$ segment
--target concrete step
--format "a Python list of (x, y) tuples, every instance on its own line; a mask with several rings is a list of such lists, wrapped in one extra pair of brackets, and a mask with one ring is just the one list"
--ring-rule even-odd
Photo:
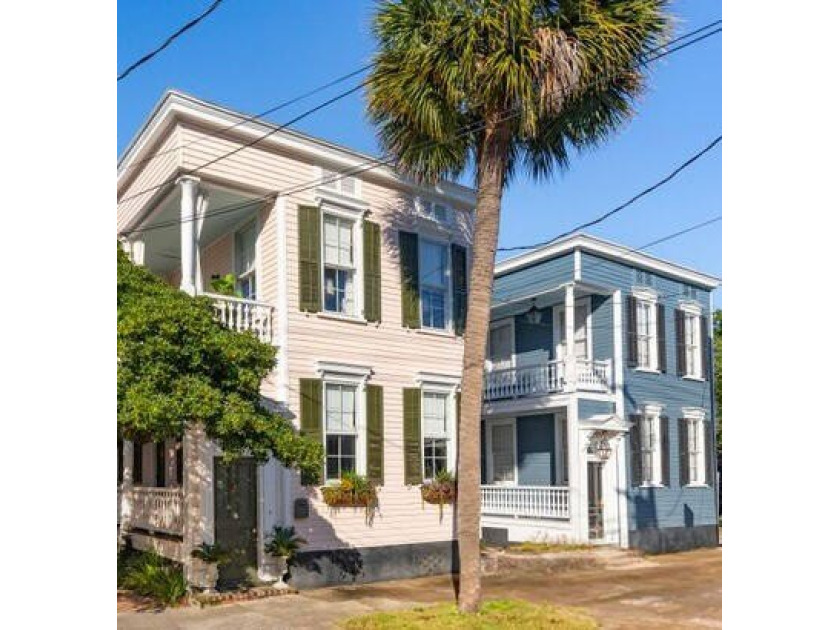
[(613, 547), (593, 547), (593, 549), (569, 551), (554, 551), (542, 553), (523, 553), (501, 548), (493, 548), (482, 551), (482, 570), (485, 574), (508, 573), (523, 570), (544, 573), (554, 573), (570, 571), (599, 569), (608, 570), (628, 570), (656, 566), (655, 562), (632, 550), (626, 550)]

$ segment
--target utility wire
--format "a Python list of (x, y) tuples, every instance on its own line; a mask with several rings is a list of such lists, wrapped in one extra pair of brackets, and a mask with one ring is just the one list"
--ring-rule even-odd
[[(335, 182), (394, 162), (394, 158), (386, 156), (370, 160), (350, 169), (337, 173), (331, 178), (312, 180), (286, 189), (218, 208), (204, 215), (205, 219), (239, 210), (250, 205), (279, 196), (287, 196), (326, 184)], [(350, 90), (333, 98), (302, 114), (294, 119), (241, 147), (190, 170), (185, 174), (193, 174), (203, 168), (257, 143), (302, 118), (363, 87), (367, 82), (363, 82)], [(123, 232), (124, 237), (172, 226), (193, 219), (182, 219), (178, 218)], [(174, 182), (178, 178), (174, 178), (119, 200), (118, 205), (136, 197)], [(478, 122), (464, 127), (457, 137), (469, 134), (481, 128), (482, 123)], [(502, 121), (515, 117), (520, 108), (516, 106), (508, 109), (509, 115), (500, 119)], [(676, 49), (656, 55), (656, 59), (662, 58), (676, 51)], [(683, 48), (700, 40), (699, 38), (688, 42), (679, 48)], [(601, 77), (602, 81), (608, 77)], [(428, 145), (435, 144), (428, 141)]]
[[(230, 152), (222, 155), (207, 163), (197, 166), (186, 173), (193, 174), (198, 171), (225, 158), (260, 142), (266, 138), (332, 103), (345, 97), (366, 85), (367, 79), (355, 87), (313, 108), (304, 112), (294, 119), (279, 126), (253, 141)], [(314, 185), (335, 181), (384, 165), (394, 162), (394, 158), (380, 157), (369, 162), (370, 168), (362, 166), (338, 173), (333, 180), (315, 180)], [(721, 28), (706, 35), (687, 42), (681, 46), (671, 50), (667, 50), (651, 58), (644, 60), (642, 64), (664, 57), (695, 43), (708, 36), (721, 31)], [(133, 194), (118, 201), (118, 206), (137, 197), (158, 189), (174, 182), (177, 177)], [(481, 128), (483, 123), (479, 122), (465, 127), (462, 133), (456, 134), (455, 138), (470, 134)], [(521, 106), (515, 106), (500, 113), (511, 112), (513, 115), (502, 118), (501, 122), (517, 116)], [(607, 76), (597, 79), (603, 81), (612, 77)], [(431, 145), (435, 143), (431, 141), (425, 144)], [(282, 191), (281, 195), (291, 194)], [(309, 185), (304, 185), (303, 191)]]
[(167, 154), (189, 147), (206, 142), (209, 138), (219, 137), (230, 131), (248, 123), (257, 121), (267, 116), (325, 90), (370, 69), (374, 65), (371, 63), (310, 90), (304, 93), (275, 105), (264, 111), (251, 116), (244, 116), (233, 113), (240, 121), (215, 131), (209, 132), (199, 138), (173, 148), (167, 149), (131, 163), (125, 168), (126, 172)]
[(533, 249), (545, 246), (576, 232), (600, 223), (628, 207), (637, 201), (658, 189), (666, 184), (716, 146), (722, 141), (722, 134), (704, 148), (694, 154), (669, 174), (623, 203), (595, 219), (581, 224), (550, 239), (529, 245), (525, 245), (497, 248), (497, 252), (515, 251)]
[(210, 15), (221, 4), (222, 0), (215, 0), (211, 6), (202, 14), (185, 24), (179, 29), (167, 38), (159, 47), (140, 58), (129, 66), (118, 75), (117, 81), (120, 81), (130, 74), (135, 69), (150, 60), (165, 49), (184, 33), (195, 26)]

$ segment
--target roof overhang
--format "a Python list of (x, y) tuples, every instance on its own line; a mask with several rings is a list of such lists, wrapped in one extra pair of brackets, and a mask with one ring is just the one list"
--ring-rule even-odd
[[(118, 160), (117, 182), (118, 190), (128, 182), (134, 169), (129, 168), (132, 164), (152, 154), (165, 133), (177, 122), (191, 123), (212, 130), (216, 130), (247, 141), (266, 136), (260, 143), (261, 147), (291, 154), (316, 164), (325, 165), (336, 170), (350, 169), (378, 161), (379, 157), (369, 155), (265, 121), (178, 91), (170, 90), (164, 94)], [(384, 180), (393, 185), (443, 197), (448, 201), (465, 209), (474, 207), (476, 201), (475, 190), (448, 180), (432, 185), (422, 186), (385, 165), (378, 165), (364, 172), (364, 176)]]
[(568, 237), (534, 250), (497, 263), (495, 267), (495, 276), (504, 275), (577, 250), (596, 254), (608, 259), (649, 270), (711, 290), (717, 288), (720, 284), (719, 278), (662, 259), (619, 244), (584, 234), (574, 234)]

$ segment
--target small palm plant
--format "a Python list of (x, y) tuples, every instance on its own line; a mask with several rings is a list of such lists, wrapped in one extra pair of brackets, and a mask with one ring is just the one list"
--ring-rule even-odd
[(297, 553), (303, 545), (307, 543), (305, 539), (297, 534), (294, 527), (287, 527), (278, 525), (273, 528), (273, 532), (267, 538), (264, 548), (265, 552), (276, 559), (277, 563), (278, 578), (274, 585), (275, 588), (287, 588), (284, 578), (288, 570), (288, 563)]

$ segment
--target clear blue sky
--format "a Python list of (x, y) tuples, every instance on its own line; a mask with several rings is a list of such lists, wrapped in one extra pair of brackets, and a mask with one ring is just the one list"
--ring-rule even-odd
[[(117, 148), (120, 153), (166, 88), (176, 88), (248, 113), (258, 112), (369, 63), (375, 44), (369, 29), (375, 1), (321, 0), (306, 2), (279, 2), (268, 0), (225, 0), (211, 16), (118, 84)], [(568, 172), (556, 176), (553, 182), (537, 184), (521, 176), (504, 194), (500, 246), (527, 244), (551, 237), (605, 212), (652, 184), (721, 133), (721, 34), (658, 61), (652, 69), (648, 91), (637, 105), (638, 116), (603, 146), (574, 159)], [(722, 213), (721, 152), (720, 146), (661, 189), (588, 232), (635, 247)], [(209, 6), (211, 0), (120, 0), (118, 6), (118, 67), (119, 71), (163, 41), (168, 35)], [(379, 154), (375, 133), (365, 116), (363, 97), (359, 92), (297, 123), (299, 130), (372, 154)], [(722, 277), (722, 239), (720, 222), (649, 249), (652, 254)], [(678, 20), (676, 37), (722, 17), (719, 0), (674, 0), (672, 10)], [(270, 119), (280, 123), (353, 84), (348, 83), (273, 115)]]

